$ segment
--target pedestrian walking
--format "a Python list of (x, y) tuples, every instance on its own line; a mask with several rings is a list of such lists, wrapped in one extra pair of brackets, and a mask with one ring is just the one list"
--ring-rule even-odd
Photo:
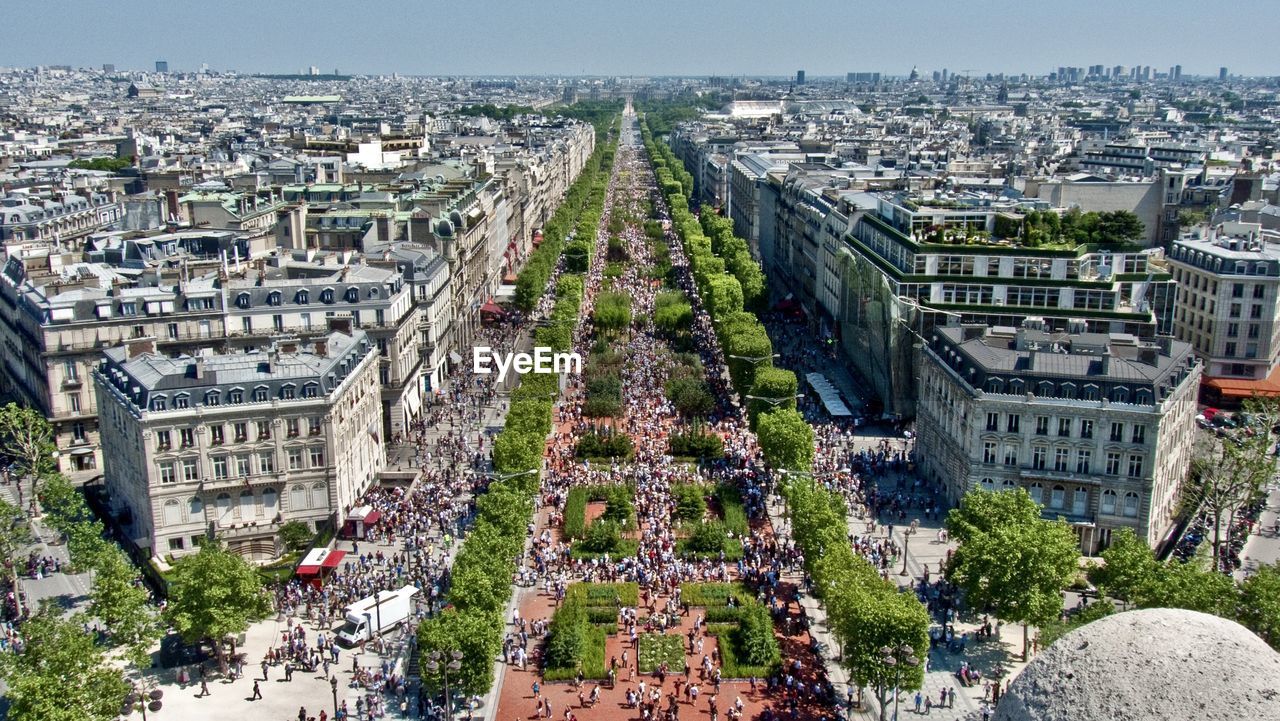
[(251, 700), (258, 700), (262, 699), (261, 693), (258, 680), (255, 680), (253, 684), (253, 692)]

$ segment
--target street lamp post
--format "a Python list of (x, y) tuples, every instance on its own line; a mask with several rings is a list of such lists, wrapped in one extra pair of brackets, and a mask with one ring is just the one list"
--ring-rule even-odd
[(886, 665), (894, 669), (894, 721), (898, 720), (900, 683), (903, 666), (912, 667), (918, 665), (919, 661), (914, 654), (914, 650), (910, 645), (904, 644), (896, 648), (886, 646), (881, 648), (882, 662)]
[(791, 395), (780, 397), (766, 397), (750, 395), (744, 395), (744, 399), (761, 401), (775, 407), (780, 404), (803, 398), (803, 394), (798, 394), (793, 396)]
[(447, 663), (443, 663), (446, 655), (439, 651), (433, 651), (425, 665), (426, 670), (431, 673), (441, 672), (443, 680), (443, 685), (445, 708), (445, 721), (452, 721), (452, 704), (449, 692), (448, 671), (458, 672), (461, 667), (462, 652), (456, 650), (448, 652), (448, 657), (452, 659)]
[(335, 718), (338, 716), (338, 700), (337, 696), (338, 692), (338, 682), (336, 674), (330, 678), (330, 683), (333, 702), (333, 713)]
[(910, 537), (918, 531), (919, 525), (919, 520), (915, 518), (909, 526), (903, 529), (903, 567), (899, 575), (904, 576), (908, 576), (907, 565), (908, 545)]
[(757, 357), (745, 356), (729, 354), (725, 357), (745, 361), (756, 365), (772, 359), (781, 357), (781, 354), (773, 353), (773, 354)]

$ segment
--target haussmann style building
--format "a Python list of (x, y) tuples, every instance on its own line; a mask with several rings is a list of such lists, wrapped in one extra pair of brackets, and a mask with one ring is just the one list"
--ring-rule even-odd
[(941, 481), (952, 505), (971, 489), (1001, 490), (1022, 487), (1043, 507), (1046, 518), (1064, 517), (1078, 533), (1082, 552), (1092, 555), (1105, 548), (1118, 528), (1129, 528), (1154, 547), (1166, 542), (1173, 528), (1180, 488), (1190, 464), (1201, 368), (1190, 345), (1163, 335), (1149, 342), (1128, 334), (1048, 332), (1034, 317), (1017, 329), (971, 324), (934, 328), (923, 354), (916, 454), (923, 476)]
[(276, 557), (279, 526), (292, 520), (310, 525), (340, 522), (384, 469), (378, 350), (365, 333), (345, 327), (305, 343), (278, 338), (268, 351), (172, 358), (155, 353), (147, 341), (105, 350), (105, 359), (94, 373), (105, 456), (104, 481), (118, 521), (138, 546), (158, 557), (175, 557), (195, 551), (197, 540), (213, 536), (226, 542), (232, 551), (259, 561)]

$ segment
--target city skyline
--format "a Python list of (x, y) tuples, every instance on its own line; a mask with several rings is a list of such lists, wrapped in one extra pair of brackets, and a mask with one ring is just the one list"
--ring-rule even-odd
[[(1234, 76), (1280, 75), (1280, 69), (1245, 44), (1187, 43), (1186, 28), (1201, 8), (1189, 2), (1135, 2), (1121, 6), (1090, 0), (1075, 4), (1070, 15), (1023, 7), (997, 7), (992, 3), (902, 9), (887, 3), (853, 5), (833, 2), (808, 2), (779, 14), (776, 5), (714, 1), (693, 8), (668, 1), (602, 6), (572, 1), (496, 3), (491, 1), (426, 7), (365, 4), (364, 24), (335, 22), (351, 10), (333, 3), (312, 3), (304, 15), (291, 6), (252, 4), (238, 0), (222, 4), (213, 18), (207, 4), (144, 2), (123, 14), (117, 6), (71, 1), (54, 13), (45, 6), (13, 6), (6, 11), (10, 26), (20, 30), (24, 40), (0, 48), (0, 65), (98, 67), (107, 63), (121, 70), (153, 70), (155, 61), (166, 60), (173, 71), (232, 70), (253, 73), (291, 73), (315, 65), (322, 73), (434, 75), (732, 75), (784, 77), (804, 68), (810, 80), (869, 71), (891, 76), (947, 68), (957, 75), (994, 73), (1044, 75), (1061, 66), (1140, 64), (1162, 71), (1181, 64), (1185, 76), (1215, 77), (1224, 65)], [(1236, 17), (1258, 17), (1270, 8), (1259, 0), (1237, 3)], [(207, 28), (214, 43), (193, 42), (192, 27)]]

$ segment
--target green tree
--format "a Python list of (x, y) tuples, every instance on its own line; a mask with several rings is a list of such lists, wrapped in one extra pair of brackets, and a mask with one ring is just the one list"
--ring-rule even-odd
[(1068, 633), (1089, 623), (1115, 613), (1115, 607), (1111, 601), (1105, 599), (1101, 599), (1087, 605), (1078, 612), (1071, 615), (1065, 620), (1059, 619), (1042, 624), (1039, 629), (1038, 645), (1041, 649), (1046, 648)]
[(1231, 618), (1235, 616), (1239, 592), (1233, 579), (1226, 574), (1200, 569), (1196, 563), (1173, 561), (1162, 566), (1155, 584), (1150, 592), (1139, 598), (1138, 605), (1143, 608), (1179, 608)]
[(785, 408), (781, 408), (759, 416), (757, 436), (766, 462), (774, 469), (783, 469), (808, 471), (812, 466), (815, 452), (813, 430), (797, 410)]
[(0, 676), (7, 684), (8, 718), (14, 721), (108, 721), (117, 718), (130, 688), (121, 671), (107, 662), (102, 651), (77, 621), (63, 618), (47, 607), (24, 623), (21, 630), (24, 647), (21, 652), (0, 654)]
[(705, 298), (707, 310), (712, 318), (721, 318), (730, 313), (742, 311), (744, 299), (742, 287), (738, 280), (732, 276), (720, 274), (711, 278), (707, 288)]
[(225, 667), (225, 658), (222, 653), (222, 643), (226, 638), (244, 632), (250, 623), (265, 617), (271, 611), (271, 604), (256, 569), (241, 556), (231, 553), (219, 543), (210, 541), (203, 544), (197, 553), (180, 558), (175, 564), (169, 580), (169, 602), (165, 612), (166, 619), (187, 643), (206, 641), (213, 644), (221, 666)]
[(717, 521), (700, 523), (695, 526), (687, 541), (688, 548), (694, 551), (706, 553), (718, 553), (724, 550), (726, 539), (726, 531), (722, 522)]
[(1262, 566), (1242, 583), (1239, 607), (1239, 622), (1253, 631), (1273, 648), (1280, 651), (1280, 563)]
[[(839, 605), (842, 610), (836, 618), (835, 631), (842, 644), (842, 659), (860, 688), (868, 686), (872, 688), (879, 704), (883, 721), (892, 703), (894, 689), (912, 690), (921, 688), (924, 680), (924, 660), (929, 648), (928, 628), (930, 621), (927, 609), (912, 595), (898, 593), (883, 586), (862, 586), (860, 591), (841, 583), (842, 592), (831, 593), (827, 597), (841, 597), (847, 600)], [(904, 646), (911, 648), (917, 661), (915, 665), (886, 662), (882, 649), (886, 647), (899, 649)]]
[(132, 166), (133, 158), (117, 158), (97, 157), (90, 159), (79, 159), (73, 160), (68, 164), (68, 168), (115, 172)]
[[(1270, 449), (1270, 433), (1262, 432), (1251, 436), (1240, 434), (1238, 443), (1232, 442), (1223, 443), (1219, 439), (1210, 437), (1197, 444), (1192, 470), (1192, 479), (1183, 485), (1181, 502), (1184, 508), (1199, 510), (1207, 515), (1213, 554), (1212, 565), (1215, 570), (1222, 567), (1226, 529), (1233, 527), (1241, 511), (1261, 496), (1274, 471)], [(1270, 429), (1280, 418), (1275, 400), (1251, 401), (1245, 404), (1260, 427)]]
[(749, 421), (754, 428), (760, 414), (767, 412), (775, 408), (795, 409), (796, 405), (795, 397), (798, 391), (798, 379), (793, 371), (766, 365), (756, 371), (753, 384), (749, 394), (758, 398), (776, 399), (780, 402), (774, 402), (751, 399), (748, 404)]
[(98, 555), (116, 549), (104, 539), (105, 527), (93, 514), (81, 492), (66, 478), (59, 474), (51, 474), (43, 483), (41, 489), (41, 502), (48, 510), (47, 523), (67, 538), (67, 547), (73, 565), (79, 568), (90, 568), (96, 565)]
[[(33, 516), (37, 514), (37, 485), (39, 480), (54, 470), (54, 448), (52, 427), (37, 409), (10, 403), (0, 409), (0, 453), (12, 459), (18, 476), (15, 482), (19, 507), (29, 504), (28, 510)], [(31, 485), (29, 497), (24, 490), (24, 481)]]
[(966, 592), (969, 604), (976, 608), (990, 607), (1000, 619), (1022, 623), (1024, 632), (1024, 660), (1029, 652), (1029, 625), (1051, 622), (1062, 614), (1062, 591), (1076, 573), (1079, 555), (1076, 536), (1064, 520), (1048, 521), (1040, 517), (1040, 509), (1022, 488), (1011, 491), (993, 492), (974, 490), (966, 494), (959, 507), (950, 512), (947, 522), (948, 529), (960, 544), (948, 568), (949, 578)]
[(113, 642), (144, 650), (160, 638), (159, 627), (150, 603), (150, 594), (140, 582), (139, 575), (121, 551), (112, 547), (113, 552), (101, 554), (94, 569), (93, 584), (90, 595), (90, 614), (104, 623)]
[(281, 541), (285, 547), (292, 551), (299, 551), (306, 548), (310, 543), (314, 535), (305, 522), (294, 520), (286, 523), (281, 526), (278, 533)]
[(1105, 565), (1090, 571), (1090, 579), (1107, 595), (1128, 603), (1133, 603), (1149, 594), (1156, 583), (1160, 572), (1160, 565), (1150, 547), (1129, 528), (1122, 528), (1115, 533), (1110, 546), (1101, 553)]
[(4, 500), (0, 500), (0, 562), (4, 563), (8, 571), (10, 587), (14, 590), (16, 607), (20, 616), (24, 612), (23, 595), (18, 575), (19, 557), (21, 552), (31, 540), (30, 528), (20, 509)]
[(621, 528), (617, 522), (601, 518), (592, 523), (587, 530), (585, 538), (581, 542), (582, 548), (593, 553), (613, 553), (617, 551), (621, 541)]
[[(451, 662), (453, 652), (461, 652), (460, 667), (456, 672), (447, 672), (451, 695), (458, 692), (467, 695), (484, 695), (493, 683), (493, 663), (501, 651), (503, 622), (499, 611), (465, 610), (448, 609), (443, 613), (420, 624), (417, 632), (420, 651), (422, 681), (434, 692), (443, 691), (444, 669), (439, 667)], [(429, 670), (428, 665), (437, 652), (442, 658), (435, 671)]]

